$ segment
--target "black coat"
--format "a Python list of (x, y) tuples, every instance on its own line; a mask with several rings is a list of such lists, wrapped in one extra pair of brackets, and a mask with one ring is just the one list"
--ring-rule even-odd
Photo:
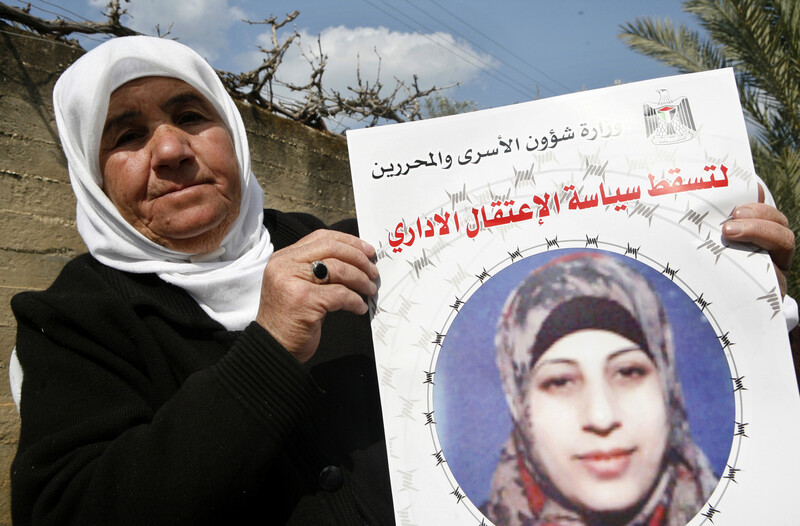
[[(152, 274), (133, 274), (111, 269), (85, 254), (69, 262), (49, 290), (15, 295), (11, 304), (18, 321), (17, 352), (24, 372), (19, 450), (12, 466), (12, 512), (15, 524), (91, 525), (220, 524), (393, 524), (393, 516), (374, 359), (368, 318), (341, 311), (327, 315), (318, 352), (303, 366), (254, 321), (243, 331), (230, 332), (209, 317), (187, 293)], [(277, 251), (324, 225), (312, 216), (265, 211), (265, 221)], [(354, 222), (346, 222), (338, 229), (354, 231)]]

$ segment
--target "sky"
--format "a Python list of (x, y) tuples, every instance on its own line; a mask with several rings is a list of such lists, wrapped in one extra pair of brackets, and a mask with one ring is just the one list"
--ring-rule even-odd
[[(620, 25), (641, 16), (660, 17), (697, 28), (696, 18), (681, 10), (681, 0), (558, 0), (512, 0), (490, 2), (475, 0), (343, 0), (337, 1), (183, 0), (175, 3), (158, 0), (132, 0), (122, 4), (129, 12), (122, 23), (140, 32), (155, 35), (157, 23), (163, 33), (171, 24), (170, 36), (200, 52), (215, 68), (240, 73), (254, 68), (261, 62), (259, 46), (271, 47), (269, 26), (247, 24), (241, 20), (261, 21), (273, 15), (280, 19), (296, 9), (301, 13), (294, 22), (306, 55), (318, 54), (317, 36), (328, 59), (322, 85), (344, 93), (355, 83), (359, 64), (362, 80), (375, 81), (380, 56), (380, 80), (388, 91), (394, 87), (396, 78), (409, 84), (416, 73), (421, 88), (459, 84), (443, 92), (455, 100), (473, 100), (479, 109), (490, 108), (578, 91), (674, 74), (674, 70), (628, 49), (618, 37)], [(104, 20), (101, 13), (108, 0), (35, 0), (27, 2), (4, 0), (7, 4), (21, 7), (30, 2), (33, 15), (45, 18)], [(281, 80), (304, 84), (311, 70), (297, 45), (287, 55), (278, 71)], [(81, 38), (85, 48), (95, 47), (104, 37)], [(334, 129), (343, 124), (331, 123)]]

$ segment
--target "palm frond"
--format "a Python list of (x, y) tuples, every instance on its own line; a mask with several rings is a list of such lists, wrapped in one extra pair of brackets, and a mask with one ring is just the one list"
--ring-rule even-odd
[[(743, 110), (751, 126), (751, 148), (756, 169), (772, 191), (777, 205), (787, 216), (800, 244), (800, 3), (796, 0), (684, 0), (683, 9), (696, 16), (705, 34), (674, 25), (668, 20), (640, 18), (621, 26), (620, 38), (632, 49), (675, 68), (679, 72), (692, 72), (729, 66), (734, 69)], [(790, 293), (796, 297), (800, 294), (800, 261), (795, 258), (789, 281)]]
[(727, 60), (711, 42), (701, 40), (698, 33), (681, 25), (676, 28), (669, 19), (661, 20), (656, 20), (646, 17), (642, 17), (621, 26), (620, 38), (631, 48), (645, 55), (656, 59), (674, 68), (683, 73), (695, 72), (728, 67)]

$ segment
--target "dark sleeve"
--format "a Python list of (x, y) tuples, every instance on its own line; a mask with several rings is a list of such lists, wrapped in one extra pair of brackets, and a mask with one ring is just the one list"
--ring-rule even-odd
[[(122, 274), (94, 263), (81, 266), (81, 258), (70, 263), (50, 291), (18, 294), (11, 302), (18, 321), (17, 350), (24, 374), (21, 408), (22, 427), (17, 455), (12, 465), (12, 515), (16, 525), (237, 524), (393, 524), (393, 517), (368, 319), (339, 311), (325, 318), (321, 348), (309, 364), (301, 365), (256, 322), (237, 334), (223, 330), (205, 315), (186, 293), (165, 295), (164, 301), (153, 301), (167, 285), (152, 275), (150, 280), (136, 276), (111, 282)], [(275, 245), (291, 243), (324, 224), (311, 216), (278, 214), (277, 229), (270, 229)], [(182, 328), (159, 315), (157, 304), (187, 310), (191, 304), (191, 323)], [(330, 466), (340, 467), (341, 482), (332, 487), (320, 477)], [(165, 357), (183, 347), (181, 367), (175, 368)]]
[[(18, 454), (12, 466), (13, 522), (18, 525), (237, 524), (250, 519), (254, 508), (268, 523), (270, 499), (281, 498), (281, 485), (297, 489), (306, 480), (314, 480), (325, 462), (322, 452), (315, 449), (315, 430), (305, 428), (311, 424), (321, 394), (305, 369), (260, 326), (253, 323), (237, 336), (230, 349), (218, 362), (190, 375), (175, 393), (156, 392), (154, 376), (171, 374), (169, 370), (142, 370), (152, 366), (126, 357), (130, 347), (149, 344), (145, 335), (135, 342), (135, 323), (115, 317), (122, 311), (111, 302), (88, 309), (77, 297), (73, 309), (105, 311), (105, 317), (88, 316), (81, 327), (73, 322), (81, 315), (65, 311), (33, 294), (15, 298), (14, 309), (18, 319), (17, 349), (24, 373), (21, 407), (22, 427)], [(274, 480), (279, 472), (289, 480)], [(285, 501), (282, 505), (290, 510), (293, 504)]]
[(286, 247), (315, 230), (326, 228), (358, 236), (357, 220), (353, 218), (344, 219), (330, 225), (327, 225), (318, 218), (310, 214), (304, 213), (286, 213), (271, 209), (264, 209), (264, 223), (269, 231), (276, 250)]

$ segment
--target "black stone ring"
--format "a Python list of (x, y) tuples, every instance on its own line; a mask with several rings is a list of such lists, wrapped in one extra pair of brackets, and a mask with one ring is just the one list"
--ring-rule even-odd
[(312, 275), (316, 282), (326, 284), (329, 280), (329, 273), (327, 265), (321, 261), (314, 261), (311, 266)]

